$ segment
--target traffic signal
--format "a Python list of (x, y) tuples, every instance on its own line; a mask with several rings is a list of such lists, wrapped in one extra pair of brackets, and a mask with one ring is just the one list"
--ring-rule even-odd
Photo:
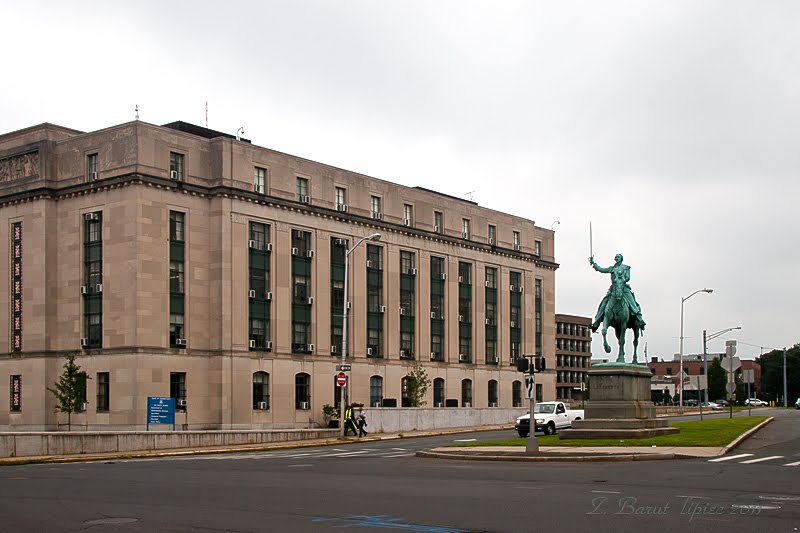
[(538, 371), (543, 371), (546, 369), (546, 365), (545, 358), (542, 356), (536, 356), (535, 359), (535, 370)]
[(527, 358), (525, 357), (519, 357), (516, 361), (516, 366), (518, 371), (523, 372), (528, 372), (529, 368), (529, 362)]

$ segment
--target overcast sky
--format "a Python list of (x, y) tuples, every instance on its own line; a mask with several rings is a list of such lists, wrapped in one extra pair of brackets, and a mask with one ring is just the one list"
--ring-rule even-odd
[[(669, 358), (679, 350), (681, 299), (698, 289), (714, 288), (713, 294), (698, 293), (684, 304), (684, 354), (702, 352), (701, 334), (741, 325), (743, 329), (710, 342), (710, 352), (724, 351), (724, 339), (739, 339), (738, 355), (752, 359), (764, 348), (791, 346), (799, 341), (800, 257), (797, 207), (800, 188), (800, 1), (589, 1), (585, 2), (351, 1), (105, 2), (28, 0), (0, 6), (3, 75), (0, 85), (0, 134), (47, 121), (88, 132), (133, 120), (136, 104), (142, 120), (156, 125), (179, 120), (205, 125), (208, 101), (208, 127), (233, 134), (241, 126), (252, 143), (406, 185), (428, 187), (518, 215), (556, 231), (557, 313), (593, 316), (611, 280), (589, 267), (589, 221), (593, 226), (595, 258), (608, 267), (618, 251), (632, 268), (632, 286), (645, 314), (648, 355)], [(592, 353), (601, 358), (603, 348), (596, 334)]]

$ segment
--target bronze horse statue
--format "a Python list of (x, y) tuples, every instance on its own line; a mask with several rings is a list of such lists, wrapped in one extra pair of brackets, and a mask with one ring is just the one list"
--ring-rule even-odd
[(632, 363), (637, 364), (639, 359), (637, 354), (639, 337), (645, 326), (640, 307), (628, 283), (630, 279), (630, 267), (622, 263), (623, 257), (619, 253), (615, 257), (615, 264), (607, 268), (601, 267), (595, 263), (592, 256), (589, 260), (594, 269), (600, 272), (611, 274), (612, 283), (606, 295), (600, 304), (595, 320), (592, 325), (592, 330), (596, 331), (602, 323), (603, 346), (606, 353), (611, 353), (611, 348), (607, 340), (607, 332), (609, 327), (613, 327), (618, 343), (618, 352), (617, 363), (625, 363), (625, 341), (627, 329), (632, 329), (634, 334), (633, 345), (634, 349)]

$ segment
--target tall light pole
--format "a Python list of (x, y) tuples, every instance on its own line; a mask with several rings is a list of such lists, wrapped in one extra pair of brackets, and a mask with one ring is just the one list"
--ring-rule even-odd
[(734, 330), (738, 330), (742, 329), (740, 325), (736, 327), (732, 327), (707, 335), (706, 330), (703, 330), (703, 345), (704, 367), (704, 372), (706, 377), (705, 398), (704, 402), (708, 403), (708, 393), (709, 385), (708, 380), (707, 341), (711, 340), (720, 336), (726, 333)]
[[(355, 245), (345, 251), (344, 290), (343, 319), (342, 342), (342, 352), (341, 359), (342, 365), (346, 364), (348, 331), (348, 292), (349, 256), (364, 240), (376, 241), (381, 238), (381, 233), (374, 233), (357, 241)], [(340, 405), (340, 417), (341, 435), (344, 439), (346, 424), (345, 415), (348, 379), (341, 388)]]
[(682, 297), (681, 302), (680, 329), (679, 365), (680, 365), (678, 374), (680, 383), (679, 406), (681, 413), (683, 408), (683, 341), (684, 337), (683, 333), (684, 317), (684, 302), (696, 294), (702, 292), (711, 294), (714, 289), (704, 288), (695, 291), (686, 297)]

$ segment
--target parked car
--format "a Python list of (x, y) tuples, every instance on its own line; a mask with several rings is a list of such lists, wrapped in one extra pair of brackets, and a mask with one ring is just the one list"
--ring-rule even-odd
[(745, 401), (745, 405), (753, 407), (757, 407), (766, 406), (768, 405), (768, 403), (762, 400), (755, 398), (750, 398)]
[(715, 403), (721, 406), (726, 407), (733, 404), (732, 401), (721, 399), (719, 399), (712, 403)]
[(722, 410), (724, 406), (717, 404), (719, 403), (711, 402), (703, 402), (701, 407), (713, 410)]
[(698, 400), (694, 399), (688, 399), (684, 402), (686, 406), (693, 407), (698, 406)]
[[(581, 420), (584, 416), (584, 410), (568, 410), (563, 402), (539, 402), (534, 405), (535, 425), (535, 431), (543, 431), (546, 435), (551, 435), (555, 433), (557, 429), (566, 429), (571, 427), (574, 420)], [(530, 432), (530, 414), (526, 414), (516, 419), (515, 429), (522, 438), (527, 437)]]
[(800, 409), (800, 398), (798, 398), (795, 403), (795, 407), (796, 409)]

